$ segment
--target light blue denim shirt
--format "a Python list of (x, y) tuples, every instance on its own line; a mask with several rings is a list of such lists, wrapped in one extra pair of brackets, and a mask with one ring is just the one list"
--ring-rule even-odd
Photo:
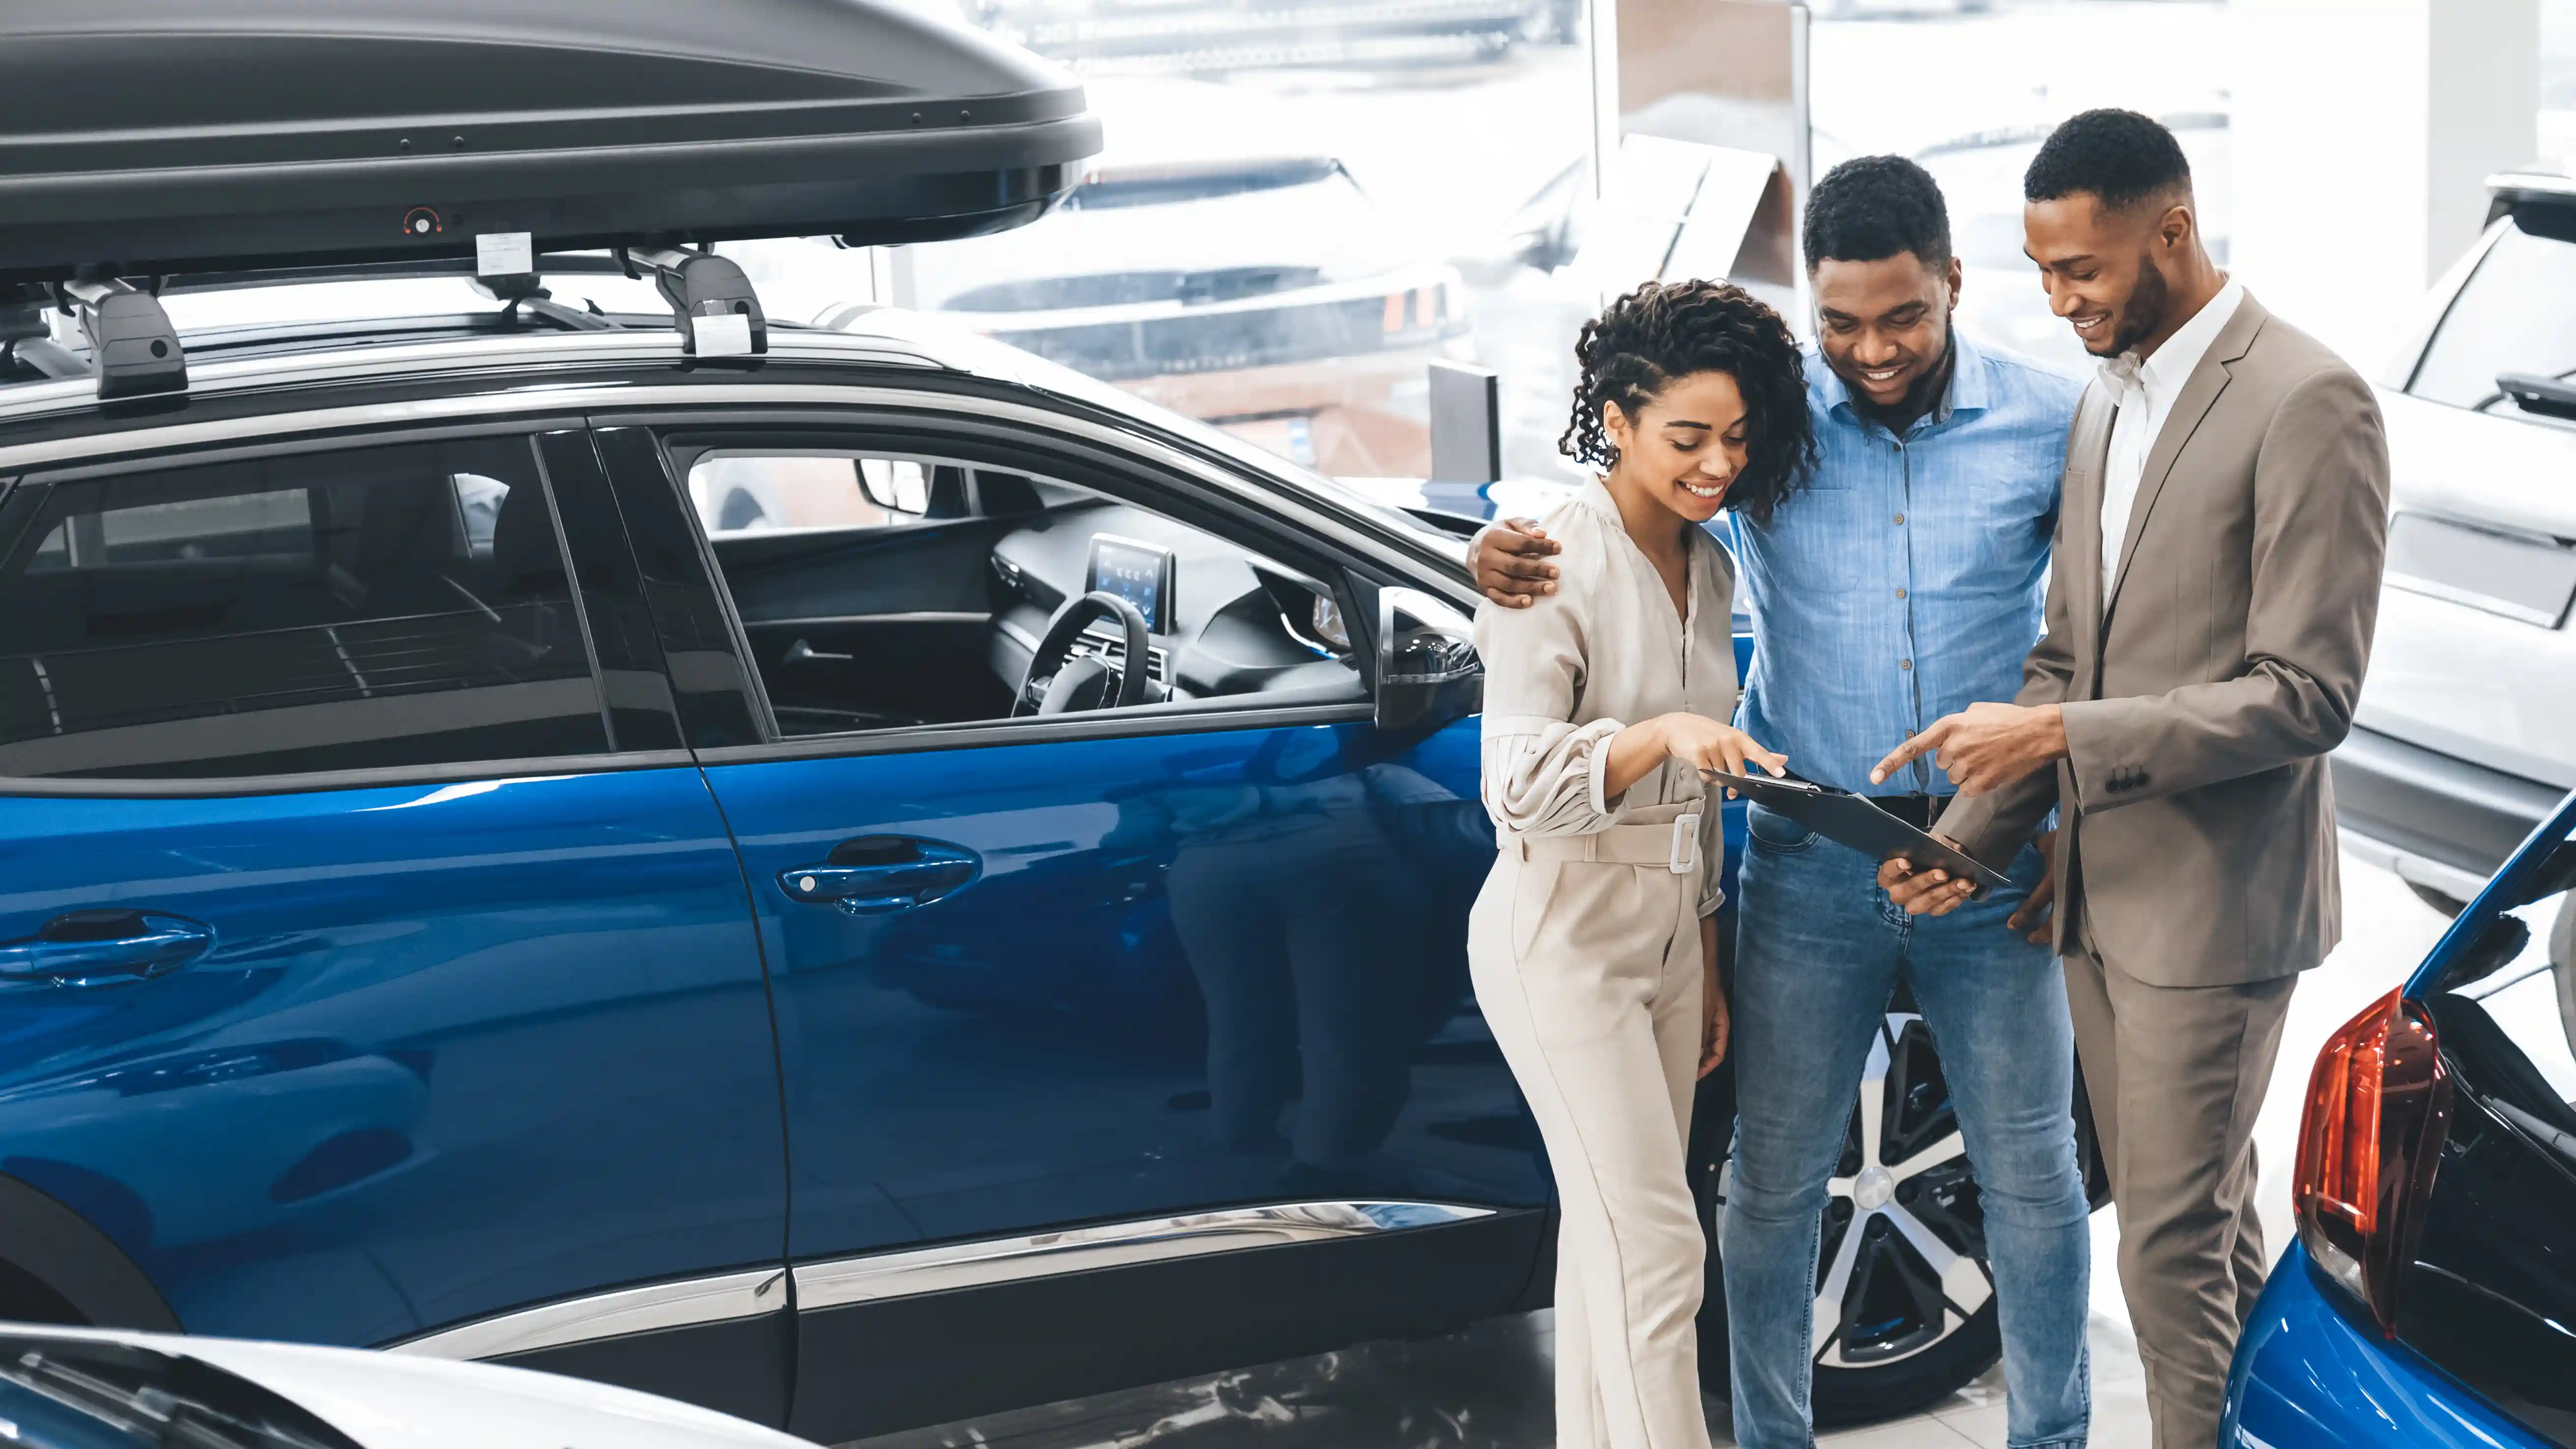
[(1809, 403), (1821, 453), (1811, 484), (1782, 502), (1766, 527), (1737, 519), (1736, 550), (1756, 641), (1739, 721), (1748, 734), (1787, 756), (1791, 772), (1819, 783), (1872, 794), (1949, 793), (1952, 787), (1927, 756), (1876, 787), (1867, 774), (1880, 759), (1927, 724), (1976, 701), (2010, 701), (2019, 690), (2023, 659), (2042, 631), (2045, 584), (2067, 436), (2082, 384), (2031, 359), (1972, 342), (1956, 332), (1955, 369), (1944, 401), (1899, 437), (1860, 417), (1843, 382), (1812, 349), (1806, 357)]

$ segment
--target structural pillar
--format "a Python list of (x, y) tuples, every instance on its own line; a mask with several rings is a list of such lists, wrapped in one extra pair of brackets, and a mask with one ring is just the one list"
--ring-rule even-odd
[(2532, 159), (2537, 143), (2539, 0), (2230, 0), (2238, 37), (2232, 121), (2234, 214), (2231, 267), (2275, 311), (2332, 346), (2367, 374), (2377, 375), (2414, 316), (2422, 292), (2466, 251), (2485, 225), (2487, 176)]

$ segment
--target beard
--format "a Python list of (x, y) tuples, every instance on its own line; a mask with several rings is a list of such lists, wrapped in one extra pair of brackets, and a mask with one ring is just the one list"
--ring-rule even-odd
[(2101, 355), (2115, 358), (2132, 350), (2147, 337), (2161, 330), (2171, 306), (2171, 289), (2165, 278), (2150, 259), (2142, 257), (2137, 282), (2121, 310), (2119, 322), (2109, 347)]
[(1894, 431), (1931, 412), (1949, 383), (1954, 366), (1955, 334), (1952, 328), (1955, 316), (1945, 316), (1944, 335), (1939, 359), (1912, 382), (1901, 399), (1895, 405), (1883, 407), (1873, 403), (1855, 388), (1850, 395), (1856, 411), (1865, 417), (1889, 426)]

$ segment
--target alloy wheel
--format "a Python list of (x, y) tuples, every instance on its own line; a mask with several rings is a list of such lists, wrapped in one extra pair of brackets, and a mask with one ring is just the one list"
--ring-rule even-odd
[[(1841, 1158), (1829, 1183), (1819, 1244), (1812, 1350), (1818, 1369), (1870, 1370), (1912, 1357), (1957, 1334), (1993, 1296), (1978, 1192), (1929, 1030), (1914, 1013), (1888, 1013), (1872, 1041)], [(1733, 1174), (1730, 1161), (1720, 1176), (1719, 1214)]]
[(1888, 1014), (1872, 1044), (1841, 1163), (1828, 1186), (1814, 1324), (1816, 1362), (1820, 1367), (1867, 1368), (1914, 1355), (1951, 1335), (1992, 1297), (1981, 1207), (1952, 1104), (1928, 1030), (1916, 1014)]

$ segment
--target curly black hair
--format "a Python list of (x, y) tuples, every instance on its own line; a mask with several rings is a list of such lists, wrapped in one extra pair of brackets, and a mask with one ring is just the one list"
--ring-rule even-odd
[(1583, 324), (1575, 349), (1580, 371), (1569, 426), (1558, 443), (1561, 451), (1578, 462), (1606, 470), (1619, 457), (1602, 424), (1603, 405), (1614, 402), (1631, 419), (1675, 380), (1703, 372), (1724, 372), (1734, 379), (1746, 407), (1747, 464), (1728, 491), (1727, 506), (1757, 523), (1767, 523), (1774, 508), (1808, 478), (1818, 451), (1808, 410), (1803, 360), (1796, 340), (1778, 314), (1737, 286), (1702, 279), (1670, 283), (1649, 282), (1611, 303), (1598, 318)]
[(2124, 109), (2099, 109), (2082, 112), (2061, 124), (2047, 137), (2025, 171), (2025, 201), (2047, 203), (2080, 193), (2092, 194), (2107, 211), (2120, 212), (2151, 198), (2190, 192), (2191, 174), (2187, 158), (2173, 132), (2150, 117)]
[(1826, 260), (1858, 262), (1876, 261), (1910, 251), (1925, 266), (1942, 267), (1952, 258), (1952, 237), (1945, 201), (1936, 181), (1922, 166), (1904, 156), (1863, 156), (1836, 165), (1812, 189), (1804, 218), (1804, 255), (1810, 271)]

